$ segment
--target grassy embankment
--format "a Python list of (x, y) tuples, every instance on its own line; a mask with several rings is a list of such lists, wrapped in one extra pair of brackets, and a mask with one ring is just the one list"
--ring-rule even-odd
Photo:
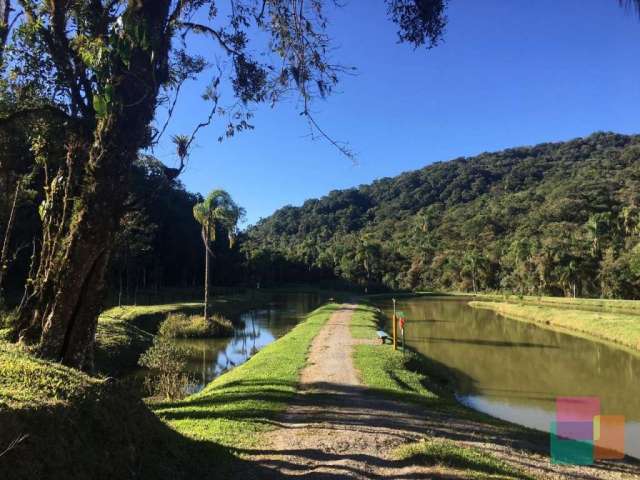
[(208, 478), (218, 463), (229, 463), (232, 458), (228, 450), (212, 442), (196, 442), (178, 434), (157, 418), (141, 401), (116, 382), (94, 378), (75, 370), (34, 358), (8, 343), (0, 340), (0, 464), (0, 478), (9, 480), (42, 478), (55, 479), (123, 478), (168, 479)]
[(634, 350), (640, 350), (640, 301), (624, 300), (581, 299), (545, 297), (526, 297), (520, 298), (513, 296), (500, 297), (496, 296), (479, 296), (484, 301), (473, 301), (469, 303), (472, 307), (492, 310), (506, 317), (538, 324), (544, 327), (572, 332), (615, 343)]
[[(34, 358), (8, 343), (0, 341), (0, 435), (0, 478), (14, 479), (41, 478), (147, 478), (152, 479), (223, 478), (239, 461), (232, 447), (253, 446), (258, 440), (255, 434), (268, 430), (276, 416), (295, 394), (299, 372), (306, 363), (307, 353), (312, 340), (338, 305), (332, 304), (320, 308), (278, 341), (266, 347), (245, 363), (213, 382), (200, 393), (180, 402), (154, 405), (155, 415), (145, 405), (117, 383), (90, 377), (80, 372)], [(6, 447), (24, 435), (28, 436), (7, 453), (2, 454)]]
[[(454, 400), (448, 387), (447, 373), (439, 366), (432, 363), (420, 355), (408, 350), (403, 354), (400, 350), (395, 351), (389, 346), (362, 344), (355, 347), (354, 360), (356, 368), (360, 371), (363, 383), (375, 393), (424, 406), (426, 415), (430, 411), (446, 412), (455, 416), (484, 421), (504, 429), (505, 433), (517, 431), (517, 435), (526, 435), (524, 429), (501, 422), (484, 415), (473, 412), (461, 406)], [(486, 452), (460, 445), (452, 441), (440, 439), (427, 438), (422, 441), (405, 445), (394, 451), (394, 458), (412, 464), (440, 466), (463, 474), (465, 478), (525, 479), (529, 476)], [(378, 309), (364, 305), (360, 305), (351, 322), (351, 333), (354, 338), (374, 339), (379, 325)]]
[[(170, 315), (189, 319), (202, 313), (202, 303), (194, 302), (182, 302), (156, 305), (112, 307), (100, 315), (96, 337), (96, 348), (95, 361), (97, 371), (101, 374), (115, 377), (137, 368), (137, 363), (141, 354), (150, 347), (161, 323)], [(273, 292), (265, 291), (250, 291), (244, 294), (231, 294), (215, 296), (211, 301), (210, 311), (219, 316), (234, 319), (243, 311), (261, 306), (268, 302)], [(194, 326), (201, 333), (206, 326), (202, 323)], [(180, 325), (181, 332), (189, 330), (189, 325)], [(180, 336), (183, 334), (174, 330), (171, 336)], [(222, 330), (228, 334), (228, 329), (224, 325)], [(170, 325), (166, 330), (172, 330)]]
[(304, 367), (311, 342), (334, 311), (339, 307), (335, 304), (328, 304), (315, 311), (283, 337), (263, 349), (245, 363), (213, 381), (203, 391), (180, 402), (157, 404), (152, 407), (157, 414), (176, 430), (193, 439), (213, 441), (232, 447), (252, 447), (259, 442), (259, 433), (269, 430), (276, 415), (285, 409), (288, 401), (292, 399), (296, 391), (300, 371)]

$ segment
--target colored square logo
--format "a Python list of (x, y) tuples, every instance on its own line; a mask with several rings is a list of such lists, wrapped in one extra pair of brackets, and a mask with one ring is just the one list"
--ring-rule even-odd
[(550, 430), (550, 450), (552, 463), (559, 464), (588, 465), (593, 464), (595, 460), (603, 460), (620, 459), (624, 457), (624, 428), (625, 420), (623, 416), (605, 415), (600, 415), (600, 400), (596, 397), (558, 397), (556, 401), (556, 420), (552, 422)]
[(558, 428), (558, 422), (553, 421), (551, 425), (551, 442), (550, 449), (552, 463), (557, 464), (586, 465), (594, 464), (594, 454), (593, 441), (589, 440), (586, 441), (563, 438), (557, 434)]
[(600, 401), (598, 397), (558, 397), (556, 400), (556, 418), (557, 422), (593, 422), (594, 417), (600, 415)]
[(594, 456), (596, 460), (603, 460), (620, 459), (624, 458), (625, 436), (625, 431), (624, 426), (625, 421), (624, 416), (602, 415), (596, 417), (594, 423), (595, 429), (594, 442)]

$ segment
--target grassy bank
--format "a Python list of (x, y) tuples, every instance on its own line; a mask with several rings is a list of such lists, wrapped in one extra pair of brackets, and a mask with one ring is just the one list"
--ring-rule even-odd
[(117, 382), (91, 377), (78, 371), (32, 357), (11, 344), (0, 340), (0, 453), (17, 440), (16, 446), (0, 456), (0, 478), (15, 479), (48, 478), (131, 478), (154, 479), (223, 478), (240, 462), (232, 447), (250, 446), (259, 441), (255, 434), (268, 430), (276, 415), (283, 410), (296, 391), (299, 373), (306, 362), (307, 353), (312, 340), (338, 305), (332, 304), (318, 309), (278, 341), (264, 348), (246, 363), (216, 380), (200, 393), (180, 402), (153, 405), (157, 415)]
[(152, 409), (174, 429), (195, 440), (217, 442), (232, 447), (254, 447), (260, 440), (258, 434), (271, 429), (273, 420), (284, 409), (295, 394), (300, 371), (304, 367), (311, 342), (339, 305), (328, 304), (309, 314), (306, 319), (277, 341), (267, 346), (246, 362), (210, 383), (203, 391), (180, 402), (155, 404)]
[[(150, 347), (161, 323), (171, 314), (187, 317), (202, 315), (203, 304), (196, 302), (178, 302), (158, 305), (144, 305), (113, 307), (103, 312), (100, 316), (97, 329), (95, 362), (97, 372), (103, 375), (118, 377), (136, 368), (141, 354)], [(274, 292), (270, 290), (250, 291), (240, 294), (217, 295), (211, 300), (210, 313), (234, 320), (244, 311), (261, 306), (268, 303)], [(202, 331), (203, 324), (194, 326)], [(228, 325), (223, 329), (228, 332)]]
[(567, 308), (577, 310), (590, 310), (600, 312), (610, 312), (636, 314), (640, 315), (640, 301), (636, 300), (607, 299), (585, 298), (562, 297), (540, 296), (522, 296), (506, 294), (479, 294), (474, 296), (479, 300), (528, 305), (541, 305), (560, 308)]
[[(474, 301), (469, 304), (476, 308), (488, 309), (509, 318), (535, 323), (547, 327), (575, 332), (622, 345), (635, 350), (640, 350), (640, 311), (636, 314), (607, 311), (605, 306), (602, 311), (578, 309), (563, 306), (557, 307), (541, 304), (500, 302)], [(596, 305), (587, 299), (571, 299), (578, 304), (582, 301), (591, 305)], [(622, 301), (630, 308), (629, 301)]]
[(233, 461), (231, 453), (225, 448), (211, 442), (196, 442), (177, 433), (157, 418), (142, 402), (116, 382), (92, 378), (78, 371), (32, 357), (10, 344), (0, 341), (0, 479), (23, 480), (38, 478), (57, 479), (123, 478), (166, 479), (208, 478), (212, 472)]
[[(395, 351), (390, 345), (360, 344), (355, 346), (354, 357), (355, 366), (360, 371), (362, 381), (375, 394), (380, 394), (403, 401), (419, 404), (425, 408), (425, 415), (430, 411), (449, 414), (456, 417), (477, 420), (487, 423), (511, 436), (523, 436), (529, 434), (526, 430), (469, 410), (456, 402), (449, 386), (450, 377), (444, 369), (416, 353), (408, 350), (404, 353), (399, 350)], [(438, 466), (449, 471), (453, 470), (465, 478), (528, 479), (526, 474), (486, 452), (458, 444), (452, 441), (430, 438), (426, 438), (422, 441), (402, 446), (394, 453), (394, 457), (409, 464)], [(377, 308), (359, 304), (358, 311), (354, 313), (351, 324), (351, 335), (357, 339), (377, 339), (376, 332), (381, 320)]]

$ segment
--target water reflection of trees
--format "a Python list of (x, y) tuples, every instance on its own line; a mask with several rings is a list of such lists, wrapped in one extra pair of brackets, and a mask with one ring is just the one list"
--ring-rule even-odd
[(192, 364), (190, 368), (193, 373), (198, 384), (196, 390), (201, 388), (223, 373), (244, 362), (269, 343), (288, 331), (303, 318), (310, 311), (318, 306), (322, 300), (318, 294), (298, 293), (274, 295), (270, 303), (264, 308), (250, 310), (242, 314), (240, 319), (242, 327), (235, 330), (233, 337), (225, 341), (218, 339), (205, 340), (191, 343), (188, 347), (191, 351)]
[[(409, 345), (425, 355), (453, 369), (464, 373), (465, 382), (457, 386), (461, 394), (479, 395), (514, 406), (530, 406), (552, 411), (555, 396), (596, 395), (601, 398), (603, 411), (613, 414), (623, 414), (630, 419), (640, 420), (640, 387), (636, 380), (640, 372), (640, 357), (609, 345), (542, 328), (526, 323), (504, 319), (489, 311), (472, 309), (459, 300), (400, 300), (398, 308), (406, 313), (408, 319), (406, 339)], [(388, 313), (389, 306), (382, 305)]]

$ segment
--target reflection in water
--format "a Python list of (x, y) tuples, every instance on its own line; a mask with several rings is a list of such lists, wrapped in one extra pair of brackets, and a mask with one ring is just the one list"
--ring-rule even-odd
[[(405, 336), (408, 346), (449, 368), (454, 379), (458, 398), (465, 404), (494, 416), (547, 432), (555, 414), (555, 398), (561, 396), (599, 396), (603, 414), (624, 415), (626, 419), (626, 449), (628, 454), (640, 458), (640, 385), (637, 380), (640, 373), (640, 357), (605, 344), (541, 328), (527, 323), (506, 319), (490, 311), (470, 308), (464, 300), (416, 298), (398, 301), (398, 308), (406, 313)], [(388, 315), (393, 310), (390, 302), (379, 304)]]
[(262, 348), (286, 333), (294, 326), (308, 313), (320, 305), (321, 299), (318, 294), (308, 293), (292, 293), (288, 294), (275, 294), (266, 308), (253, 310), (244, 313), (239, 316), (244, 326), (235, 330), (233, 338), (217, 339), (176, 339), (175, 343), (185, 348), (189, 355), (187, 369), (195, 383), (190, 393), (194, 393), (200, 390), (207, 384), (222, 373), (244, 362)]

